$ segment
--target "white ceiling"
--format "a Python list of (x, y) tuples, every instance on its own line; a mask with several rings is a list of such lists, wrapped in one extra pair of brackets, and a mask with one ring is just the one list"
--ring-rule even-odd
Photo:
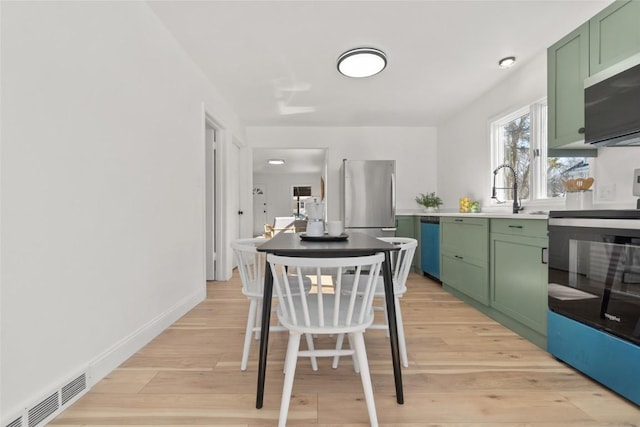
[[(280, 174), (289, 173), (294, 174), (311, 173), (319, 175), (323, 175), (323, 169), (325, 162), (325, 149), (263, 149), (253, 148), (253, 173)], [(272, 158), (277, 159), (284, 159), (285, 165), (270, 165), (267, 161)]]
[[(398, 1), (304, 1), (300, 0), (278, 1), (191, 1), (149, 0), (148, 4), (232, 107), (247, 126), (435, 126), (453, 115), (514, 71), (497, 68), (499, 58), (512, 55), (519, 58), (515, 68), (520, 67), (613, 1), (607, 0)], [(378, 75), (363, 79), (350, 79), (336, 72), (336, 59), (345, 50), (362, 46), (379, 48), (387, 53), (389, 63), (386, 69)]]
[[(613, 0), (511, 0), (383, 1), (289, 0), (285, 1), (147, 0), (148, 4), (247, 126), (436, 126), (453, 115), (572, 30), (609, 4)], [(322, 173), (324, 150), (254, 150), (254, 173)], [(388, 65), (382, 73), (365, 79), (349, 79), (337, 73), (336, 60), (341, 53), (353, 47), (376, 47), (388, 55)], [(510, 70), (499, 69), (496, 62), (506, 56), (516, 56), (518, 63)], [(284, 166), (268, 166), (265, 159), (278, 157), (287, 160)]]

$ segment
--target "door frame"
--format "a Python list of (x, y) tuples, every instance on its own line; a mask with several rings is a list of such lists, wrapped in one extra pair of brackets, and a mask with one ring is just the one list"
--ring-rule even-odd
[(207, 176), (207, 163), (206, 159), (207, 153), (207, 138), (206, 131), (207, 127), (213, 127), (216, 131), (216, 138), (214, 170), (214, 203), (215, 207), (213, 212), (214, 220), (213, 230), (214, 238), (213, 247), (215, 255), (215, 262), (214, 281), (227, 281), (231, 274), (226, 272), (227, 259), (230, 255), (223, 249), (229, 246), (227, 242), (228, 238), (222, 225), (226, 223), (226, 214), (223, 208), (226, 197), (224, 182), (224, 159), (226, 154), (225, 143), (228, 133), (225, 127), (207, 111), (203, 102), (202, 104), (202, 121), (201, 125), (202, 133), (202, 165), (203, 169), (202, 178), (202, 224), (203, 236), (202, 243), (203, 281), (206, 285), (207, 273), (207, 239), (206, 235), (207, 225), (207, 214), (206, 210), (207, 196), (206, 192), (208, 188), (205, 181)]
[(205, 278), (207, 281), (216, 279), (217, 263), (217, 256), (218, 254), (216, 246), (217, 236), (216, 217), (217, 219), (216, 208), (218, 205), (216, 184), (218, 180), (216, 173), (218, 169), (216, 164), (217, 154), (217, 140), (219, 137), (219, 129), (214, 120), (209, 115), (205, 115), (205, 174), (204, 193), (205, 213), (204, 224), (205, 246)]

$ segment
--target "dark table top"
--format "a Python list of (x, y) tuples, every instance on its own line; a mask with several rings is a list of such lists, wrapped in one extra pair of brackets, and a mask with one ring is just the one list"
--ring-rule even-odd
[(378, 239), (367, 234), (355, 232), (350, 232), (347, 241), (310, 241), (302, 240), (298, 233), (279, 233), (269, 240), (257, 247), (257, 251), (271, 253), (283, 256), (298, 256), (302, 255), (316, 257), (357, 256), (362, 256), (384, 251), (394, 251), (400, 249), (395, 245)]

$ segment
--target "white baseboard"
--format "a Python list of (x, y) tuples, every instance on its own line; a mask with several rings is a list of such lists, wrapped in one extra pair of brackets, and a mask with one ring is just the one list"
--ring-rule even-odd
[[(70, 405), (91, 389), (95, 384), (115, 369), (190, 310), (206, 298), (206, 285), (202, 287), (177, 303), (139, 328), (98, 356), (85, 367), (79, 367), (82, 371), (47, 388), (30, 402), (17, 409), (9, 417), (6, 413), (1, 414), (0, 427), (38, 427), (44, 425), (62, 412)], [(74, 379), (82, 379), (83, 384), (76, 390), (70, 390), (73, 395), (68, 400), (64, 398), (65, 392), (69, 386), (74, 384)]]
[(88, 374), (88, 386), (90, 388), (138, 351), (190, 310), (205, 299), (206, 295), (206, 286), (203, 287), (185, 298), (155, 318), (149, 321), (141, 327), (111, 347), (92, 361), (89, 365)]

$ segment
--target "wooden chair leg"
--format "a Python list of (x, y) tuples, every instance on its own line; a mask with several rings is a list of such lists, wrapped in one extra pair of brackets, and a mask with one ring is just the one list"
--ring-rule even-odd
[(286, 427), (286, 423), (291, 396), (296, 367), (297, 363), (299, 347), (301, 338), (300, 334), (290, 333), (285, 361), (285, 375), (283, 387), (281, 404), (279, 418), (279, 427)]
[[(306, 335), (306, 339), (308, 350), (312, 351), (313, 350), (314, 350), (313, 336), (310, 334), (304, 334)], [(318, 369), (317, 359), (314, 355), (310, 357), (311, 360), (312, 371), (317, 371)]]
[[(344, 338), (344, 334), (339, 334), (337, 335), (336, 346), (336, 350), (341, 350), (343, 345)], [(338, 367), (340, 355), (335, 355), (333, 360), (332, 367), (333, 369), (337, 369)]]
[[(341, 350), (343, 346), (344, 340), (344, 334), (338, 334), (335, 350)], [(352, 356), (354, 370), (357, 374), (359, 372), (358, 361), (355, 352)], [(332, 365), (333, 370), (338, 368), (339, 360), (340, 356), (335, 354)], [(353, 348), (353, 345), (349, 336), (348, 337), (350, 348)]]
[(241, 365), (241, 371), (245, 371), (247, 367), (248, 358), (250, 349), (251, 341), (252, 334), (255, 328), (256, 315), (257, 309), (257, 299), (251, 299), (250, 302), (249, 311), (247, 321), (242, 358)]
[(374, 397), (367, 356), (363, 333), (357, 333), (349, 334), (350, 341), (353, 343), (360, 370), (361, 379), (370, 420), (370, 425), (373, 427), (377, 427), (378, 423)]
[(400, 305), (400, 299), (396, 297), (395, 300), (396, 320), (398, 337), (399, 348), (401, 360), (404, 367), (409, 367), (408, 358), (405, 337), (403, 321)]

